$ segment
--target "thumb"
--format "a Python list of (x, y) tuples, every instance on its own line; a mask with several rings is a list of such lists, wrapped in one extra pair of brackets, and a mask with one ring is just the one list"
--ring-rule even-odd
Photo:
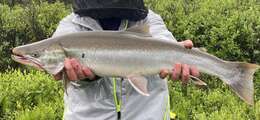
[(163, 69), (161, 70), (159, 75), (161, 76), (159, 77), (163, 79), (166, 78), (169, 73), (169, 70), (165, 69)]
[(184, 40), (186, 41), (178, 42), (183, 45), (184, 45), (185, 48), (190, 49), (193, 47), (193, 42), (190, 40)]

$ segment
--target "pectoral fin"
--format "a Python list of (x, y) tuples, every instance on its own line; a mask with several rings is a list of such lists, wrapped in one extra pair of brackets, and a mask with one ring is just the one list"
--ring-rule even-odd
[(207, 84), (205, 82), (194, 76), (190, 76), (191, 80), (195, 85), (202, 86), (207, 86)]
[(147, 87), (148, 80), (143, 76), (128, 76), (127, 78), (129, 82), (133, 87), (136, 91), (142, 95), (146, 96), (150, 96), (149, 95)]
[(55, 75), (59, 73), (59, 72), (63, 70), (64, 66), (64, 63), (62, 62), (58, 62), (60, 63), (50, 65), (46, 65), (42, 67), (50, 74)]

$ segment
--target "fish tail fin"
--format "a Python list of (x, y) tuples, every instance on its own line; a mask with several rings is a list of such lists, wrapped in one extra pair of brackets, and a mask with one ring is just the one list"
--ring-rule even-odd
[(260, 69), (260, 66), (259, 66), (255, 64), (246, 63), (240, 62), (231, 62), (232, 66), (234, 66), (234, 69), (232, 69), (234, 74), (229, 76), (228, 83), (231, 87), (234, 92), (242, 99), (247, 103), (251, 105), (255, 104), (254, 103), (254, 99), (253, 101), (254, 95), (253, 76), (254, 74), (259, 67)]

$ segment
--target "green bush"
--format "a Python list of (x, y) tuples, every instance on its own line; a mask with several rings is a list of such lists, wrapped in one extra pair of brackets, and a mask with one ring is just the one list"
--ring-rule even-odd
[(38, 4), (45, 2), (52, 3), (58, 2), (62, 2), (66, 4), (69, 4), (73, 2), (70, 0), (1, 0), (0, 3), (1, 4), (5, 4), (11, 7), (12, 7), (18, 4), (21, 5), (27, 5), (32, 3), (33, 2), (37, 3)]
[[(240, 120), (251, 119), (256, 120), (260, 119), (260, 99), (259, 88), (255, 92), (255, 105), (253, 106), (248, 105), (243, 101), (230, 89), (219, 80), (218, 81), (222, 87), (209, 87), (205, 89), (199, 89), (195, 87), (191, 84), (185, 88), (181, 84), (177, 83), (170, 83), (169, 86), (171, 102), (171, 110), (176, 113), (179, 119), (184, 120), (217, 120), (221, 119), (234, 120)], [(255, 79), (255, 89), (260, 85), (260, 74), (258, 74)], [(209, 86), (214, 86), (215, 83), (217, 79), (210, 79), (214, 81), (208, 82)]]
[(260, 63), (260, 4), (255, 0), (238, 1), (236, 0), (194, 0), (161, 0), (157, 1), (151, 0), (146, 0), (148, 6), (162, 16), (166, 23), (168, 27), (172, 32), (175, 37), (179, 40), (192, 39), (196, 47), (203, 47), (207, 48), (208, 52), (227, 60), (239, 61), (246, 61), (256, 63)]
[(18, 65), (10, 59), (10, 49), (16, 46), (17, 46), (44, 39), (50, 37), (55, 30), (60, 20), (66, 15), (67, 15), (69, 10), (67, 10), (63, 4), (59, 3), (49, 4), (44, 2), (38, 5), (36, 4), (31, 4), (25, 7), (17, 5), (17, 6), (11, 8), (10, 6), (0, 4), (0, 44), (0, 71), (3, 71), (9, 67), (15, 67)]
[(0, 119), (13, 119), (17, 118), (22, 119), (27, 119), (29, 116), (31, 119), (36, 118), (42, 118), (61, 119), (63, 111), (63, 97), (62, 99), (63, 93), (62, 84), (54, 80), (50, 76), (43, 73), (39, 71), (29, 71), (12, 70), (5, 73), (0, 73)]
[[(16, 119), (19, 120), (62, 120), (62, 115), (63, 111), (61, 110), (63, 110), (61, 104), (63, 102), (56, 102), (54, 103), (48, 103), (47, 106), (45, 102), (45, 104), (41, 104), (37, 106), (31, 110), (28, 110), (28, 109), (17, 113), (17, 115)], [(57, 104), (59, 105), (56, 105)]]
[[(63, 109), (63, 91), (61, 83), (56, 81), (52, 79), (52, 77), (44, 73), (37, 71), (27, 71), (14, 70), (4, 73), (0, 73), (0, 119), (9, 120), (15, 119), (22, 120), (32, 120), (36, 119), (49, 120), (57, 120), (62, 119)], [(180, 83), (172, 83), (170, 80), (169, 84), (170, 96), (172, 111), (177, 114), (177, 118), (183, 120), (189, 119), (193, 120), (197, 119), (201, 120), (216, 119), (234, 119), (236, 120), (253, 119), (257, 120), (260, 119), (260, 92), (256, 90), (255, 99), (255, 106), (249, 106), (232, 92), (226, 85), (222, 85), (222, 87), (216, 87), (204, 89), (200, 89), (196, 88), (191, 84), (184, 89)], [(260, 82), (255, 83), (255, 87), (260, 87)], [(257, 74), (256, 78), (259, 80), (260, 74)], [(213, 82), (209, 82), (209, 85), (212, 85), (215, 81)]]

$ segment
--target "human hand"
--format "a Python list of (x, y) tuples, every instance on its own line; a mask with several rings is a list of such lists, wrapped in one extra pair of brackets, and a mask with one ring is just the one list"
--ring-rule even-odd
[[(94, 80), (96, 76), (95, 75), (90, 69), (86, 67), (81, 65), (78, 60), (77, 60), (74, 58), (68, 59), (70, 58), (65, 58), (64, 65), (64, 69), (67, 76), (69, 80), (74, 81), (74, 80), (78, 80), (82, 79), (87, 78), (91, 80)], [(62, 72), (59, 73), (55, 75), (54, 74), (54, 79), (59, 80), (63, 79), (62, 78)]]
[[(172, 71), (171, 71), (164, 69), (161, 70), (160, 75), (161, 78), (165, 78), (168, 75), (170, 75), (173, 81), (174, 80), (178, 80), (180, 77), (183, 84), (187, 84), (189, 79), (190, 79), (190, 75), (194, 76), (195, 77), (199, 77), (200, 74), (196, 66), (190, 66), (186, 64), (176, 63), (173, 67)], [(185, 45), (184, 46), (185, 48), (190, 49), (193, 47), (193, 44), (191, 40), (186, 40), (178, 43)]]

